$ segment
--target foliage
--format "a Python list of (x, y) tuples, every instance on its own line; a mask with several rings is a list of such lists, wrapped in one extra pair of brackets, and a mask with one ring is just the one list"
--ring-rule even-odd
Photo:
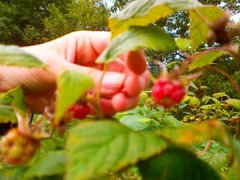
[(25, 45), (41, 43), (58, 37), (64, 35), (73, 31), (82, 30), (107, 30), (107, 18), (110, 14), (110, 10), (106, 6), (104, 2), (94, 0), (86, 1), (65, 0), (61, 1), (56, 0), (52, 1), (43, 0), (28, 0), (24, 1), (16, 0), (11, 1), (0, 1), (0, 8), (1, 10), (0, 15), (1, 19), (0, 24), (0, 34), (1, 38), (0, 43), (9, 44)]
[(65, 8), (65, 12), (60, 10), (62, 9), (60, 8), (54, 4), (52, 4), (48, 6), (48, 10), (51, 14), (47, 17), (45, 17), (43, 21), (44, 25), (44, 29), (47, 33), (48, 34), (48, 38), (51, 39), (64, 35), (73, 31), (82, 30), (107, 30), (107, 19), (109, 15), (109, 11), (106, 7), (104, 3), (104, 2), (94, 0), (86, 1), (75, 1), (73, 0), (67, 4)]
[[(17, 166), (10, 166), (5, 162), (5, 157), (1, 155), (0, 177), (12, 179), (92, 179), (116, 177), (133, 170), (141, 179), (219, 179), (229, 177), (233, 174), (239, 177), (240, 150), (239, 141), (240, 137), (239, 114), (240, 103), (239, 99), (233, 98), (224, 92), (214, 94), (210, 96), (204, 94), (204, 88), (201, 83), (193, 83), (192, 79), (197, 79), (204, 69), (209, 68), (216, 59), (226, 53), (230, 55), (232, 59), (238, 59), (239, 52), (233, 51), (232, 40), (226, 28), (228, 17), (225, 11), (215, 6), (203, 5), (194, 0), (185, 1), (181, 0), (172, 0), (166, 1), (160, 0), (144, 1), (136, 0), (128, 5), (119, 13), (110, 17), (110, 27), (113, 34), (111, 43), (97, 61), (103, 63), (108, 63), (126, 51), (143, 48), (151, 48), (160, 51), (164, 57), (169, 50), (173, 59), (178, 55), (182, 61), (171, 65), (169, 72), (163, 67), (163, 76), (167, 76), (172, 80), (182, 82), (188, 93), (179, 105), (167, 109), (157, 105), (151, 97), (149, 91), (142, 92), (139, 106), (134, 109), (116, 114), (113, 118), (103, 118), (99, 112), (99, 99), (91, 90), (93, 83), (92, 79), (76, 72), (64, 70), (57, 78), (56, 98), (54, 96), (45, 114), (35, 115), (33, 122), (24, 103), (24, 95), (21, 87), (2, 94), (0, 98), (1, 105), (0, 109), (8, 113), (0, 119), (0, 123), (13, 122), (19, 124), (15, 131), (28, 139), (34, 139), (40, 146), (37, 152), (28, 163)], [(62, 13), (59, 4), (44, 4), (43, 9), (51, 13), (45, 16), (44, 23), (45, 30), (50, 36), (45, 38), (54, 38), (71, 30), (88, 29), (98, 30), (106, 29), (105, 19), (109, 14), (109, 9), (105, 7), (103, 2), (96, 1), (70, 1)], [(22, 66), (30, 68), (43, 68), (42, 62), (16, 49), (8, 52), (8, 47), (3, 47), (2, 64), (9, 66)], [(66, 122), (65, 117), (67, 108), (74, 103), (84, 101), (97, 113), (82, 120), (71, 119)], [(169, 16), (179, 17), (183, 10), (190, 23), (178, 22), (188, 26), (191, 32), (183, 33), (179, 28), (171, 34), (171, 30), (164, 27), (164, 21)], [(9, 1), (2, 1), (0, 5), (11, 12)], [(1, 142), (7, 137), (11, 140), (10, 144), (19, 144), (11, 138), (11, 134), (6, 134), (1, 138)], [(230, 74), (223, 72), (231, 82), (235, 82)], [(233, 83), (234, 87), (240, 92), (237, 83)], [(178, 33), (182, 35), (181, 39), (175, 39)], [(94, 18), (100, 15), (99, 24)], [(209, 33), (213, 35), (210, 43)], [(229, 35), (226, 40), (222, 35)], [(21, 146), (28, 142), (20, 142)], [(119, 1), (123, 5), (125, 1)], [(88, 21), (82, 20), (88, 17)], [(212, 45), (210, 50), (208, 44)], [(88, 7), (85, 12), (84, 7)], [(158, 57), (158, 53), (153, 55)]]

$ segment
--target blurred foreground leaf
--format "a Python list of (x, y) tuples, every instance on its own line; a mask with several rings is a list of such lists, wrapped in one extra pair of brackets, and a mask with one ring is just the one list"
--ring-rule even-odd
[(114, 37), (126, 30), (131, 26), (146, 26), (170, 15), (177, 11), (184, 10), (201, 6), (201, 3), (198, 2), (194, 0), (167, 0), (169, 1), (163, 0), (135, 0), (127, 5), (125, 8), (118, 13), (109, 18), (109, 24), (111, 31), (113, 35), (112, 36)]
[(42, 68), (46, 66), (44, 63), (37, 58), (32, 55), (27, 53), (18, 47), (16, 46), (8, 46), (0, 45), (0, 63), (1, 65), (12, 66), (24, 67), (31, 68)]
[(220, 19), (224, 12), (225, 11), (215, 6), (210, 5), (206, 5), (201, 7), (201, 6), (194, 9), (189, 10), (190, 24), (190, 34), (191, 46), (194, 50), (195, 49), (199, 46), (205, 42), (207, 42), (208, 36), (210, 32), (211, 29), (210, 28), (206, 22), (207, 21), (211, 23), (213, 23)]
[(160, 28), (152, 26), (148, 26), (150, 27), (132, 27), (128, 30), (116, 37), (102, 54), (98, 57), (97, 62), (105, 63), (110, 62), (114, 60), (123, 53), (127, 51), (140, 49), (144, 47), (151, 49), (167, 52), (170, 51), (175, 50), (177, 47), (173, 37), (166, 33)]
[(229, 143), (226, 134), (224, 125), (218, 120), (209, 120), (209, 121), (197, 124), (186, 125), (178, 128), (168, 128), (157, 131), (155, 133), (161, 137), (165, 137), (170, 141), (174, 143), (186, 145), (191, 145), (196, 142), (207, 141), (205, 140), (213, 139), (220, 140), (224, 143)]
[(220, 177), (215, 170), (206, 163), (199, 159), (191, 152), (184, 149), (178, 148), (170, 148), (161, 153), (161, 154), (146, 161), (139, 163), (140, 171), (143, 177), (143, 179), (159, 179), (176, 180), (174, 179), (181, 180), (216, 180), (220, 180), (221, 178)]
[(31, 179), (29, 178), (38, 177), (50, 176), (55, 175), (64, 174), (65, 170), (65, 155), (64, 151), (52, 151), (48, 152), (43, 156), (36, 161), (30, 166), (25, 174), (25, 177)]
[(59, 120), (60, 120), (66, 111), (69, 106), (73, 104), (83, 96), (85, 92), (94, 86), (94, 82), (93, 81), (90, 77), (80, 73), (72, 71), (64, 70), (60, 75), (57, 81), (57, 98), (55, 108), (55, 119), (57, 124)]
[(159, 153), (164, 150), (167, 146), (166, 142), (148, 132), (135, 132), (118, 123), (106, 121), (100, 121), (96, 122), (85, 122), (81, 123), (75, 128), (70, 132), (69, 137), (67, 143), (67, 169), (66, 180), (79, 179), (83, 180), (96, 178), (100, 176), (105, 176), (109, 172), (116, 172), (136, 163), (140, 160), (144, 160), (154, 155)]

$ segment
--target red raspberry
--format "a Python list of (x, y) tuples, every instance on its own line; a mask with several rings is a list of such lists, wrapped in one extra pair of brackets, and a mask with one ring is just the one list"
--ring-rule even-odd
[(156, 103), (164, 107), (165, 108), (169, 108), (176, 104), (180, 103), (186, 93), (186, 91), (183, 85), (178, 80), (174, 79), (175, 80), (170, 79), (167, 77), (160, 77), (156, 82), (151, 90), (152, 96)]
[(27, 162), (32, 158), (36, 151), (39, 146), (39, 140), (36, 139), (28, 135), (22, 134), (17, 128), (13, 128), (15, 129), (11, 129), (4, 137), (3, 136), (0, 142), (0, 147), (1, 153), (3, 156), (5, 162), (9, 164), (22, 164)]
[(82, 119), (84, 118), (91, 113), (91, 108), (84, 104), (77, 103), (79, 104), (75, 104), (69, 107), (68, 111), (71, 115), (71, 116), (75, 118)]

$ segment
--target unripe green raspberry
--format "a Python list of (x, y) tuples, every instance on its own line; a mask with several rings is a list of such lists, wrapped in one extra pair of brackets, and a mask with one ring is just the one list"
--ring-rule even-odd
[(6, 162), (8, 164), (21, 164), (25, 163), (30, 160), (35, 153), (39, 145), (39, 140), (38, 140), (34, 138), (29, 135), (23, 134), (16, 128), (15, 128), (13, 129), (12, 129), (1, 139), (0, 144), (0, 149), (2, 156), (3, 154), (4, 162)]

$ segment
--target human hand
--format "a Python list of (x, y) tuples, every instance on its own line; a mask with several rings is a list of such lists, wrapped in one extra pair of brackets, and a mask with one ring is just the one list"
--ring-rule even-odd
[[(110, 43), (110, 32), (104, 32), (80, 31), (78, 32), (74, 32), (52, 41), (42, 44), (33, 46), (23, 47), (23, 50), (41, 59), (44, 63), (48, 65), (48, 71), (41, 69), (30, 69), (15, 67), (10, 67), (0, 66), (0, 76), (2, 83), (0, 87), (0, 91), (5, 91), (22, 84), (26, 95), (26, 103), (34, 112), (42, 112), (56, 88), (56, 77), (62, 69), (74, 70), (92, 77), (95, 82), (95, 90), (99, 87), (101, 78), (103, 73), (103, 64), (96, 64), (96, 59)], [(149, 82), (149, 75), (147, 71), (139, 75), (132, 72), (126, 64), (127, 58), (129, 54), (125, 53), (120, 58), (109, 64), (107, 71), (104, 76), (100, 93), (100, 103), (104, 116), (110, 116), (119, 111), (124, 111), (137, 105), (140, 92), (148, 86)], [(144, 61), (144, 57), (143, 53), (139, 51), (137, 54), (138, 61)]]

